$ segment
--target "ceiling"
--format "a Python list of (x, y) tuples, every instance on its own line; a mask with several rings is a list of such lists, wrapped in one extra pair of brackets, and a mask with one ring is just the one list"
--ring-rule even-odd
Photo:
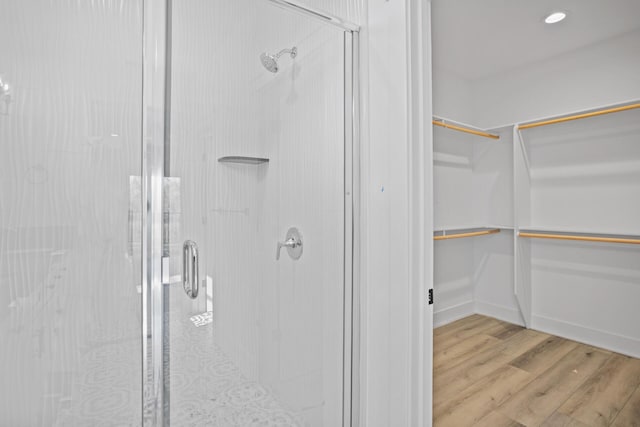
[[(461, 77), (471, 80), (477, 79), (523, 65), (543, 60), (629, 32), (640, 28), (640, 0), (432, 0), (433, 66), (455, 73)], [(550, 13), (557, 10), (568, 11), (568, 16), (564, 21), (551, 25), (544, 23), (544, 18)]]

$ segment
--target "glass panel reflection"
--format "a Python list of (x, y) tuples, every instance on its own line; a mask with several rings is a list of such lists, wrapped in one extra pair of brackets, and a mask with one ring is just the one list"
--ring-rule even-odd
[(14, 426), (139, 425), (141, 421), (140, 232), (130, 232), (129, 176), (140, 176), (141, 148), (142, 0), (86, 2), (37, 0), (3, 1), (0, 16), (0, 80), (0, 216), (0, 425)]

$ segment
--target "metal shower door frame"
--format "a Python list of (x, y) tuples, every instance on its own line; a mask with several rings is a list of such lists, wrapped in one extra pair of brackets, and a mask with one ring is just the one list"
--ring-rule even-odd
[[(169, 385), (165, 380), (164, 352), (169, 349), (165, 321), (164, 283), (168, 283), (168, 277), (162, 277), (169, 270), (162, 265), (168, 260), (163, 257), (163, 182), (167, 165), (167, 142), (169, 130), (168, 118), (170, 110), (171, 0), (143, 0), (143, 70), (142, 195), (145, 208), (142, 218), (142, 391), (142, 412), (143, 426), (169, 426)], [(277, 6), (338, 28), (344, 33), (344, 212), (344, 258), (343, 427), (359, 426), (359, 341), (360, 294), (359, 279), (359, 228), (360, 205), (359, 188), (360, 110), (359, 26), (292, 0), (265, 0)]]

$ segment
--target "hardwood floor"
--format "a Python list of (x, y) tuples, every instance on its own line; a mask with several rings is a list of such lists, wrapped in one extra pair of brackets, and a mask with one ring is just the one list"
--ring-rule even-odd
[(434, 427), (460, 427), (471, 426), (504, 427), (538, 426), (551, 427), (640, 427), (640, 360), (543, 333), (526, 329), (484, 316), (474, 315), (434, 330)]

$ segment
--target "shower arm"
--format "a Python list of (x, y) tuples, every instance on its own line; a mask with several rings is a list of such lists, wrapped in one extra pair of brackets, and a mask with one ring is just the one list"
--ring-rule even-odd
[(281, 51), (274, 55), (274, 58), (277, 59), (284, 54), (290, 54), (291, 58), (295, 58), (297, 54), (297, 47), (294, 47), (290, 49), (289, 48), (283, 49)]

